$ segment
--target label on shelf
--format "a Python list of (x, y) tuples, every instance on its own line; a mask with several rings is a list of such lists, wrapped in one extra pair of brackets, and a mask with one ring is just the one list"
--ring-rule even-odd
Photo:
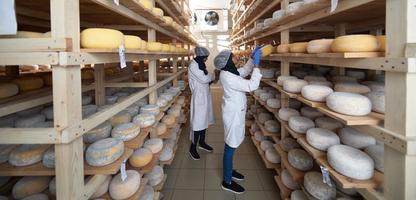
[(121, 175), (121, 178), (123, 182), (125, 181), (127, 177), (126, 168), (126, 160), (122, 160), (124, 161), (121, 163), (120, 171)]
[(328, 186), (332, 187), (332, 185), (328, 169), (326, 167), (322, 166), (320, 166), (321, 171), (323, 176), (323, 182), (327, 184)]
[(338, 0), (331, 0), (331, 10), (330, 11), (331, 13), (335, 11), (338, 5)]
[(125, 50), (124, 45), (120, 45), (119, 50), (120, 65), (122, 69), (126, 67), (128, 65), (126, 65)]

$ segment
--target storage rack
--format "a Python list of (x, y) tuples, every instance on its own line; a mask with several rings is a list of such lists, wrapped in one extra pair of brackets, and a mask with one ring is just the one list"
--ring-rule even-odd
[[(149, 96), (149, 103), (154, 104), (157, 99), (157, 89), (172, 81), (175, 85), (178, 77), (185, 72), (186, 63), (184, 59), (191, 60), (190, 47), (197, 42), (186, 33), (185, 28), (181, 30), (166, 26), (162, 18), (153, 14), (134, 1), (130, 0), (113, 1), (109, 0), (52, 0), (30, 1), (16, 0), (16, 8), (18, 23), (20, 28), (32, 30), (51, 30), (51, 37), (47, 38), (13, 39), (0, 39), (0, 65), (14, 66), (35, 64), (52, 65), (53, 87), (48, 91), (21, 95), (12, 102), (0, 104), (0, 117), (13, 113), (48, 103), (53, 102), (54, 118), (54, 128), (0, 128), (0, 144), (48, 144), (55, 145), (55, 169), (49, 174), (55, 174), (57, 183), (57, 199), (88, 199), (106, 178), (101, 174), (116, 174), (120, 166), (121, 160), (114, 163), (116, 171), (105, 173), (94, 168), (90, 169), (84, 167), (82, 135), (144, 97)], [(90, 27), (114, 28), (137, 35), (149, 42), (153, 41), (166, 42), (188, 48), (188, 53), (158, 53), (139, 50), (125, 50), (125, 59), (128, 64), (124, 74), (111, 80), (105, 80), (104, 64), (121, 62), (117, 49), (84, 49), (80, 47), (80, 29)], [(95, 105), (105, 105), (105, 87), (132, 87), (144, 89), (113, 105), (86, 118), (82, 119), (81, 108), (81, 98), (82, 92), (95, 90)], [(130, 62), (148, 60), (148, 82), (132, 82), (133, 75)], [(157, 82), (157, 76), (158, 60), (163, 58), (172, 59), (172, 71), (164, 80)], [(93, 85), (81, 86), (81, 65), (95, 64), (94, 69), (95, 80)], [(15, 168), (10, 170), (18, 176), (29, 175), (30, 171), (21, 170)], [(84, 185), (84, 175), (89, 171), (94, 176)], [(178, 23), (185, 24), (185, 17), (180, 17)], [(171, 14), (170, 8), (162, 6), (166, 13)], [(131, 150), (127, 150), (123, 158), (127, 157)], [(178, 71), (178, 61), (181, 66), (182, 70)], [(141, 71), (144, 72), (144, 66), (141, 64)], [(172, 17), (178, 21), (178, 16)], [(135, 145), (140, 145), (141, 139)], [(173, 3), (169, 0), (164, 3)]]
[[(399, 1), (381, 0), (339, 0), (337, 8), (331, 13), (331, 0), (322, 0), (313, 6), (305, 7), (295, 15), (284, 18), (264, 29), (256, 32), (252, 36), (246, 33), (256, 19), (271, 17), (271, 13), (280, 8), (286, 8), (290, 0), (279, 0), (269, 7), (258, 9), (253, 8), (252, 13), (260, 14), (245, 17), (248, 19), (238, 22), (231, 38), (235, 50), (243, 50), (251, 48), (258, 44), (269, 43), (280, 38), (280, 44), (286, 44), (293, 42), (364, 32), (378, 35), (384, 31), (387, 38), (386, 53), (370, 53), (342, 54), (334, 53), (313, 55), (309, 54), (273, 54), (263, 59), (265, 61), (279, 61), (281, 68), (281, 75), (290, 75), (290, 63), (298, 63), (336, 67), (340, 75), (345, 74), (345, 68), (352, 68), (372, 70), (373, 74), (384, 72), (386, 76), (385, 89), (386, 112), (384, 116), (374, 114), (364, 117), (350, 117), (332, 112), (323, 104), (307, 101), (299, 95), (284, 92), (275, 81), (262, 81), (282, 92), (282, 97), (281, 101), (282, 107), (288, 107), (288, 99), (294, 98), (309, 106), (314, 107), (328, 116), (338, 120), (345, 125), (349, 125), (374, 137), (385, 144), (384, 163), (384, 183), (378, 174), (371, 180), (367, 182), (350, 182), (334, 171), (330, 171), (332, 178), (338, 182), (345, 183), (341, 186), (348, 188), (358, 188), (359, 193), (366, 199), (414, 199), (416, 195), (416, 177), (412, 175), (416, 161), (415, 153), (416, 139), (416, 124), (411, 122), (416, 118), (415, 109), (411, 104), (416, 98), (416, 92), (410, 89), (415, 82), (415, 51), (416, 33), (414, 17), (416, 9), (414, 1), (408, 0)], [(322, 157), (323, 153), (309, 147), (303, 138), (298, 136), (280, 120), (282, 124), (281, 138), (291, 136), (296, 138), (303, 148), (313, 156), (319, 165), (328, 165)], [(281, 183), (276, 175), (276, 181), (282, 192), (282, 198), (287, 198), (290, 193)], [(383, 185), (384, 194), (377, 192), (373, 187)], [(288, 167), (282, 161), (282, 168)], [(291, 175), (297, 175), (293, 171)], [(240, 18), (245, 19), (244, 15)]]

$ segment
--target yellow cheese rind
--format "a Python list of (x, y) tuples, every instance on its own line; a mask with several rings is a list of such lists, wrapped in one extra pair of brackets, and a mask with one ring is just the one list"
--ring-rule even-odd
[(144, 8), (149, 9), (151, 10), (154, 6), (153, 5), (152, 0), (138, 0), (138, 1)]
[(0, 98), (5, 98), (13, 96), (19, 93), (19, 88), (17, 84), (13, 83), (0, 83)]
[(162, 49), (162, 44), (158, 42), (148, 42), (147, 45), (147, 50), (153, 52), (160, 52)]
[(140, 49), (141, 47), (141, 38), (137, 36), (129, 35), (125, 35), (124, 38), (124, 45), (125, 49)]
[(376, 36), (377, 39), (379, 44), (380, 49), (379, 50), (383, 52), (386, 50), (386, 36), (384, 35), (380, 35), (382, 36)]
[(122, 181), (121, 174), (122, 173), (120, 173), (113, 177), (113, 178), (110, 183), (109, 188), (109, 193), (112, 199), (118, 200), (127, 199), (137, 192), (140, 186), (141, 175), (135, 170), (126, 170), (127, 179), (123, 180)]
[(333, 41), (333, 39), (320, 39), (316, 40), (309, 41), (307, 47), (307, 52), (310, 53), (327, 53), (331, 52), (331, 45)]
[(135, 150), (129, 160), (130, 165), (131, 165), (138, 168), (143, 167), (150, 163), (153, 157), (153, 152), (146, 148), (140, 148), (136, 150)]
[(379, 50), (380, 49), (378, 41), (376, 37), (372, 35), (347, 35), (345, 36), (341, 36), (336, 38), (333, 42), (331, 46), (331, 50), (334, 52), (374, 52)]
[(290, 44), (281, 44), (277, 46), (277, 52), (280, 53), (289, 53), (290, 51)]
[(12, 191), (12, 195), (14, 199), (22, 199), (31, 195), (43, 192), (44, 190), (48, 188), (49, 182), (51, 178), (52, 177), (44, 176), (25, 176), (16, 183), (13, 187)]
[(10, 153), (8, 162), (13, 166), (17, 166), (18, 167), (31, 165), (40, 162), (42, 159), (43, 153), (47, 150), (50, 145), (32, 144), (24, 144), (17, 147)]
[(262, 57), (264, 57), (268, 56), (272, 53), (273, 49), (273, 46), (269, 44), (261, 48), (262, 53)]
[(167, 16), (163, 16), (163, 18), (165, 22), (167, 25), (171, 25), (173, 21), (173, 19), (171, 17)]
[(124, 42), (124, 37), (123, 33), (117, 30), (101, 28), (89, 28), (82, 31), (80, 36), (82, 49), (83, 48), (119, 48)]
[(167, 44), (162, 44), (162, 52), (169, 52), (170, 50), (170, 46)]
[(307, 49), (307, 47), (308, 43), (306, 42), (296, 42), (298, 43), (294, 43), (290, 44), (290, 52), (293, 53), (306, 53)]
[(42, 78), (38, 77), (20, 77), (22, 78), (14, 79), (15, 80), (11, 81), (19, 86), (19, 91), (22, 92), (38, 89), (43, 87), (44, 83)]
[(158, 16), (163, 17), (164, 13), (162, 9), (155, 7), (153, 8), (152, 9), (152, 13)]

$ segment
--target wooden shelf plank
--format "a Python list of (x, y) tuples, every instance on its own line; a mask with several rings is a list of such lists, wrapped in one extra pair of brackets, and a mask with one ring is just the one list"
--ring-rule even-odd
[(330, 110), (326, 105), (324, 105), (320, 107), (317, 107), (318, 110), (326, 115), (335, 119), (343, 123), (343, 124), (352, 126), (355, 125), (376, 125), (380, 124), (383, 120), (378, 117), (382, 117), (378, 114), (372, 113), (366, 116), (351, 116), (340, 114)]
[(255, 140), (254, 136), (251, 137), (251, 138), (257, 149), (259, 154), (263, 161), (263, 162), (265, 165), (267, 169), (273, 169), (277, 168), (280, 169), (280, 164), (275, 164), (268, 161), (265, 156), (265, 152), (263, 152), (263, 151), (260, 147), (259, 143)]
[(319, 102), (317, 102), (311, 101), (305, 98), (301, 95), (298, 95), (296, 99), (304, 104), (309, 106), (313, 108), (321, 107), (325, 105), (325, 103)]
[(293, 53), (275, 54), (271, 54), (270, 57), (308, 57), (327, 58), (369, 58), (384, 57), (386, 53), (382, 52), (345, 52), (341, 53), (319, 53), (315, 54), (303, 53)]
[(256, 101), (257, 101), (267, 110), (272, 113), (278, 113), (278, 111), (279, 109), (272, 108), (268, 106), (266, 102), (262, 100), (258, 97), (253, 94), (252, 96), (254, 97)]
[(285, 167), (288, 171), (289, 173), (295, 181), (299, 183), (303, 183), (303, 178), (305, 173), (304, 172), (297, 169), (290, 165), (289, 161), (288, 160), (288, 156), (286, 152), (282, 150), (278, 144), (275, 144), (274, 147), (281, 157), (281, 161)]
[(140, 148), (143, 144), (145, 139), (146, 139), (150, 132), (151, 128), (141, 128), (140, 131), (139, 135), (135, 138), (129, 141), (125, 142), (124, 143), (125, 147), (132, 149), (136, 149)]
[(275, 175), (277, 176), (274, 176), (274, 179), (278, 187), (279, 187), (280, 193), (282, 199), (287, 199), (290, 195), (292, 192), (292, 190), (291, 190), (285, 186), (281, 180), (280, 176), (279, 175)]
[(308, 144), (308, 142), (307, 142), (305, 137), (301, 137), (297, 139), (297, 141), (304, 149), (305, 150), (311, 155), (312, 155), (313, 158), (316, 159), (325, 155), (326, 155), (326, 152), (315, 149), (315, 148)]
[[(130, 49), (126, 49), (125, 52), (125, 54), (133, 54), (152, 55), (167, 55), (176, 56), (187, 55), (187, 53), (165, 52), (161, 52), (161, 51), (156, 52), (152, 52), (144, 50), (142, 50), (136, 49), (138, 50)], [(119, 49), (98, 49), (84, 48), (80, 50), (83, 53), (119, 53)]]
[(257, 124), (264, 136), (269, 136), (271, 137), (275, 136), (280, 137), (280, 133), (272, 133), (266, 130), (262, 124), (258, 121), (257, 117), (255, 117), (256, 124)]

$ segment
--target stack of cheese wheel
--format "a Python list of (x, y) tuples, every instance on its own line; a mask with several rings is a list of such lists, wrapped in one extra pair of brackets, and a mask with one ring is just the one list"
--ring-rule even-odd
[(332, 187), (323, 182), (323, 178), (321, 173), (313, 171), (312, 171), (305, 173), (303, 186), (304, 186), (306, 192), (308, 193), (313, 197), (317, 199), (324, 199), (328, 200), (331, 199), (335, 199), (337, 193), (336, 191), (336, 187)]
[(147, 50), (151, 52), (160, 52), (162, 49), (162, 43), (158, 42), (148, 42), (147, 45)]
[(10, 97), (15, 95), (18, 94), (19, 90), (19, 86), (15, 83), (0, 83), (0, 99)]
[(340, 139), (337, 134), (329, 130), (321, 128), (312, 128), (307, 131), (306, 136), (306, 141), (313, 147), (319, 150), (324, 151), (325, 151), (330, 147), (334, 145), (340, 144)]
[(371, 35), (348, 35), (344, 36), (336, 37), (331, 46), (331, 50), (334, 52), (374, 52), (379, 50), (380, 48), (376, 37)]
[(162, 119), (162, 122), (169, 128), (173, 128), (176, 124), (176, 117), (174, 115), (169, 114), (165, 115)]
[(107, 176), (106, 177), (103, 183), (101, 184), (100, 185), (96, 190), (91, 196), (90, 198), (93, 199), (98, 198), (102, 196), (107, 193), (107, 192), (109, 188), (110, 183), (112, 179), (113, 178), (109, 175), (105, 175), (103, 176)]
[(268, 161), (274, 164), (280, 163), (280, 156), (274, 148), (270, 148), (265, 151), (265, 156)]
[(145, 175), (149, 180), (148, 184), (154, 187), (155, 186), (159, 184), (163, 180), (164, 176), (164, 172), (162, 167), (158, 165), (156, 165), (152, 170), (151, 172)]
[(269, 120), (265, 122), (264, 125), (265, 128), (268, 132), (273, 133), (279, 133), (280, 131), (280, 123), (274, 120)]
[(273, 119), (273, 116), (269, 113), (260, 113), (258, 116), (258, 121), (262, 124), (263, 124), (267, 121)]
[(122, 111), (112, 117), (110, 120), (111, 124), (113, 127), (120, 124), (127, 123), (131, 121), (131, 117), (130, 113), (129, 113), (126, 111)]
[(298, 43), (294, 43), (290, 44), (290, 45), (289, 49), (291, 53), (305, 53), (307, 52), (307, 48), (308, 44), (307, 42), (296, 42)]
[(277, 52), (282, 54), (285, 53), (289, 53), (290, 51), (290, 44), (281, 44), (277, 46)]
[(145, 166), (149, 164), (152, 161), (153, 155), (152, 151), (147, 148), (139, 148), (135, 150), (132, 155), (129, 159), (129, 164), (133, 166), (134, 167), (140, 168)]
[(308, 83), (308, 82), (304, 80), (298, 79), (288, 79), (284, 81), (283, 82), (283, 89), (288, 92), (295, 93), (300, 93), (303, 87), (309, 84)]
[(42, 162), (43, 166), (47, 167), (48, 168), (55, 168), (55, 155), (54, 146), (52, 146), (43, 154), (42, 158)]
[(163, 140), (158, 138), (152, 138), (145, 141), (144, 145), (143, 143), (143, 147), (144, 147), (150, 150), (153, 154), (157, 154), (158, 153), (162, 150), (163, 146)]
[(17, 145), (13, 144), (0, 144), (0, 164), (8, 161), (10, 152), (12, 152), (15, 147), (16, 149)]
[(268, 99), (266, 103), (268, 107), (275, 109), (281, 108), (280, 107), (280, 99), (276, 98), (270, 98), (272, 99)]
[(127, 49), (140, 49), (141, 45), (141, 41), (142, 41), (140, 37), (131, 35), (125, 35), (124, 38), (124, 47)]
[(99, 140), (109, 137), (111, 133), (112, 127), (110, 122), (108, 121), (106, 121), (93, 129), (89, 131), (83, 135), (83, 141), (86, 143), (93, 143)]
[(335, 91), (340, 92), (347, 92), (352, 93), (365, 94), (369, 92), (370, 92), (370, 88), (368, 86), (356, 83), (351, 83), (345, 82), (343, 83), (339, 83), (335, 84), (334, 89)]
[(159, 157), (159, 160), (163, 162), (166, 161), (171, 160), (173, 156), (173, 148), (169, 145), (165, 145), (167, 146), (164, 146), (161, 153)]
[(22, 178), (13, 186), (12, 191), (12, 197), (15, 199), (23, 199), (32, 195), (36, 194), (41, 193), (48, 188), (49, 183), (51, 179), (51, 177), (45, 176), (26, 176)]
[(310, 119), (302, 116), (293, 116), (289, 118), (288, 124), (291, 129), (296, 132), (301, 134), (305, 134), (308, 129), (312, 128), (316, 127), (315, 126), (314, 122)]
[(268, 140), (262, 140), (260, 144), (260, 148), (264, 151), (266, 151), (268, 149), (273, 148), (273, 142), (272, 142)]
[(368, 98), (362, 95), (353, 93), (341, 92), (335, 92), (327, 96), (326, 103), (326, 105), (332, 110), (339, 113), (347, 115), (356, 116), (364, 116), (370, 113), (371, 111), (371, 106), (372, 108), (371, 102)]
[(365, 148), (364, 152), (366, 152), (374, 161), (375, 169), (380, 170), (378, 171), (384, 172), (384, 145), (380, 144), (381, 145), (372, 145)]
[(20, 117), (15, 120), (14, 126), (17, 128), (28, 128), (33, 127), (37, 124), (45, 121), (46, 119), (46, 117), (44, 115), (40, 114), (37, 114), (33, 115), (24, 117)]
[(295, 139), (294, 139), (290, 137), (285, 137), (287, 138), (282, 139), (280, 143), (280, 147), (281, 147), (283, 151), (288, 152), (293, 149), (301, 148), (300, 147), (300, 146)]
[(153, 115), (149, 113), (143, 113), (138, 115), (133, 118), (133, 123), (137, 124), (138, 125), (142, 128), (146, 128), (152, 126), (155, 122), (156, 120), (155, 115)]
[(312, 101), (321, 102), (325, 102), (327, 96), (334, 92), (333, 89), (327, 86), (321, 85), (306, 85), (301, 89), (301, 93), (304, 98)]
[(307, 52), (310, 53), (327, 53), (331, 52), (331, 45), (333, 41), (333, 39), (319, 39), (317, 40), (313, 40), (308, 42), (307, 47)]
[(22, 77), (15, 79), (11, 82), (15, 84), (19, 87), (19, 90), (20, 92), (24, 92), (38, 89), (42, 88), (44, 85), (43, 79), (39, 77)]
[(281, 180), (284, 185), (288, 188), (292, 190), (295, 190), (300, 189), (300, 185), (296, 182), (290, 174), (287, 169), (283, 170), (282, 169), (281, 176)]
[(297, 110), (290, 108), (282, 108), (280, 109), (279, 110), (278, 115), (279, 119), (280, 119), (284, 121), (289, 121), (290, 118), (294, 116), (299, 116), (300, 114)]
[(323, 117), (324, 115), (316, 109), (308, 106), (305, 106), (301, 108), (301, 115), (308, 118), (313, 120), (319, 117)]
[(81, 42), (81, 46), (84, 48), (119, 48), (124, 42), (124, 37), (123, 33), (117, 30), (101, 28), (89, 28), (82, 31), (80, 37)]
[(150, 10), (154, 7), (153, 5), (153, 1), (151, 0), (138, 0), (139, 3), (145, 8)]
[(372, 111), (385, 114), (385, 92), (383, 91), (373, 91), (366, 94), (366, 95), (369, 99), (371, 101), (372, 107)]
[(49, 148), (49, 145), (35, 144), (24, 144), (15, 148), (11, 151), (9, 155), (8, 162), (13, 166), (20, 167), (24, 166), (28, 166), (39, 162), (42, 160), (43, 153)]
[(136, 191), (140, 188), (141, 175), (135, 170), (126, 170), (126, 177), (123, 181), (122, 176), (122, 174), (120, 173), (113, 177), (110, 183), (109, 188), (109, 193), (112, 199), (127, 199), (137, 192)]
[(375, 138), (371, 136), (361, 132), (353, 128), (347, 127), (346, 127), (339, 130), (339, 135), (341, 142), (342, 143), (349, 146), (359, 149), (364, 149), (369, 146), (375, 145), (377, 143), (376, 142)]
[(140, 126), (134, 123), (132, 123), (128, 122), (130, 123), (125, 123), (117, 125), (112, 129), (111, 134), (112, 137), (123, 141), (129, 141), (133, 139), (139, 135), (140, 131)]
[(157, 105), (147, 104), (149, 105), (145, 105), (140, 108), (140, 113), (148, 113), (156, 116), (157, 115), (160, 113), (160, 109)]
[(288, 160), (290, 164), (290, 165), (299, 170), (303, 171), (307, 171), (313, 168), (313, 158), (305, 151), (301, 149), (293, 149), (288, 152)]
[(88, 147), (85, 154), (85, 158), (87, 163), (92, 166), (104, 166), (114, 162), (122, 156), (124, 152), (124, 144), (122, 140), (120, 140), (113, 138), (106, 138), (95, 142), (89, 146)]
[(277, 80), (279, 86), (283, 86), (283, 82), (290, 79), (297, 79), (297, 77), (293, 76), (279, 76)]
[(341, 123), (334, 119), (329, 117), (320, 117), (315, 119), (315, 123), (316, 127), (321, 128), (323, 128), (334, 132), (343, 127), (342, 123)]

